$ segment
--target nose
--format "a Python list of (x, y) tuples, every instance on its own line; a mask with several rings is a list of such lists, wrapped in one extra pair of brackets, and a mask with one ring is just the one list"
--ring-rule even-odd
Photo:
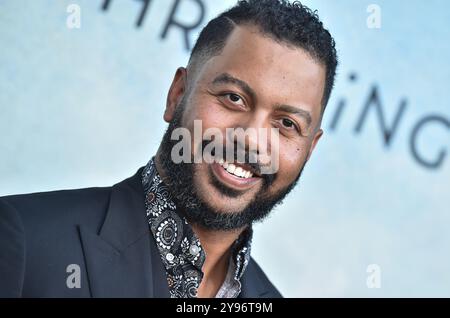
[(232, 137), (238, 148), (247, 151), (250, 156), (256, 156), (258, 160), (262, 160), (259, 157), (263, 154), (265, 154), (271, 151), (271, 130), (270, 115), (267, 111), (258, 111), (248, 112), (240, 117), (234, 128), (234, 138)]

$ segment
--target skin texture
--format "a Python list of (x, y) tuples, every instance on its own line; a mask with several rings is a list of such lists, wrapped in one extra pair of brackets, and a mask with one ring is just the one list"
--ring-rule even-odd
[[(301, 170), (310, 157), (323, 132), (320, 128), (322, 104), (325, 81), (325, 68), (301, 48), (278, 42), (271, 38), (262, 34), (253, 26), (237, 26), (229, 37), (221, 54), (195, 64), (195, 67), (181, 68), (177, 70), (169, 91), (164, 119), (167, 123), (173, 120), (176, 108), (184, 97), (186, 101), (182, 123), (194, 136), (193, 126), (194, 120), (202, 119), (203, 131), (209, 128), (219, 128), (226, 137), (226, 128), (279, 128), (279, 168), (272, 185), (265, 191), (268, 196), (273, 195), (294, 183)], [(203, 163), (195, 165), (194, 185), (202, 200), (219, 213), (234, 213), (242, 210), (252, 201), (262, 188), (262, 179), (256, 178), (247, 187), (239, 188), (221, 178), (217, 179), (231, 189), (239, 191), (240, 195), (231, 197), (225, 194), (212, 183), (212, 178), (218, 178), (212, 171), (211, 164)], [(225, 277), (229, 248), (243, 229), (229, 232), (212, 231), (193, 225), (194, 230), (205, 249), (207, 256), (203, 270), (205, 275), (198, 293), (199, 297), (214, 296)], [(223, 77), (237, 79), (251, 89), (250, 93), (235, 81), (216, 81)], [(247, 138), (247, 147), (252, 143), (260, 146), (261, 140)], [(158, 160), (158, 153), (156, 163), (159, 173), (164, 177), (164, 172)], [(263, 147), (271, 150), (270, 138)]]

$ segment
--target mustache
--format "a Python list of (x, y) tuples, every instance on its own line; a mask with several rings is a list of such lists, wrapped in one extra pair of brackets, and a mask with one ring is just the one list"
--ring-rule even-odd
[[(229, 161), (231, 158), (233, 162), (240, 163), (246, 165), (252, 173), (256, 174), (258, 177), (262, 178), (267, 186), (271, 184), (275, 179), (278, 173), (267, 174), (269, 173), (261, 173), (267, 165), (261, 163), (258, 159), (258, 154), (253, 151), (248, 151), (245, 147), (241, 146), (236, 142), (234, 142), (233, 148), (229, 148), (225, 145), (223, 146), (221, 159)], [(205, 154), (204, 149), (211, 143), (211, 140), (202, 140), (201, 145), (197, 151), (201, 154)], [(213, 147), (211, 151), (207, 154), (216, 159), (216, 147)]]

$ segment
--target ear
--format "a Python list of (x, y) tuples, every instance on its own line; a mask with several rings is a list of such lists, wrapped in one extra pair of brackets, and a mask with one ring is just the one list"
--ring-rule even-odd
[(319, 140), (323, 134), (323, 130), (321, 129), (319, 129), (315, 134), (313, 138), (311, 146), (307, 157), (306, 161), (309, 161), (310, 157), (311, 157), (312, 153), (316, 146)]
[(171, 122), (174, 116), (177, 105), (178, 106), (186, 91), (186, 87), (187, 83), (186, 81), (187, 75), (187, 71), (185, 67), (181, 67), (177, 69), (168, 93), (165, 112), (163, 117), (166, 122)]

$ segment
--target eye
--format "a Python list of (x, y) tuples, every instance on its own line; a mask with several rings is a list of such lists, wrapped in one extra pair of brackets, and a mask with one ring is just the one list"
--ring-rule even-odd
[(296, 125), (295, 124), (292, 120), (285, 118), (281, 120), (282, 125), (286, 128), (291, 129), (296, 129)]
[(281, 118), (277, 120), (277, 124), (285, 133), (289, 133), (289, 134), (293, 133), (301, 135), (302, 133), (302, 131), (300, 127), (295, 121), (288, 118)]
[(226, 96), (228, 100), (235, 104), (242, 106), (246, 106), (245, 105), (243, 98), (236, 94), (232, 93), (228, 93), (223, 96)]

